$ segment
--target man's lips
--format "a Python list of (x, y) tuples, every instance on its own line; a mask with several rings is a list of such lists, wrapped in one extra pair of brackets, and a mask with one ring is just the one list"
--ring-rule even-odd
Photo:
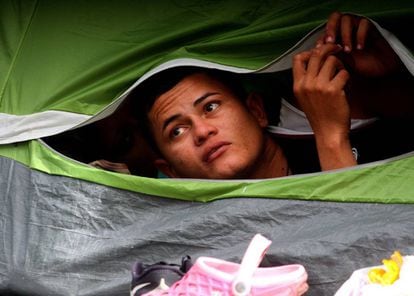
[(209, 163), (213, 161), (224, 153), (228, 148), (230, 144), (231, 143), (226, 142), (222, 141), (224, 142), (219, 142), (211, 146), (206, 149), (204, 154), (203, 155), (203, 161)]

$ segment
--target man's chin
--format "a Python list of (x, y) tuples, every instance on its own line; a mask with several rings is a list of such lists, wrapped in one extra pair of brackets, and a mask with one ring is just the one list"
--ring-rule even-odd
[(242, 179), (245, 177), (241, 169), (230, 168), (226, 170), (223, 169), (215, 171), (213, 174), (210, 170), (208, 178), (211, 179)]
[(244, 169), (240, 162), (234, 163), (234, 164), (228, 161), (223, 161), (226, 159), (218, 159), (213, 163), (207, 167), (203, 169), (197, 170), (192, 170), (192, 172), (187, 172), (181, 171), (182, 174), (178, 174), (183, 178), (204, 179), (242, 179), (246, 178)]

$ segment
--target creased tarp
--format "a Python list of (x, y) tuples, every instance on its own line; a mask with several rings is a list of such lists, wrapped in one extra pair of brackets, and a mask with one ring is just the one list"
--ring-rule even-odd
[(200, 256), (210, 256), (238, 262), (254, 233), (261, 233), (273, 241), (262, 265), (267, 266), (295, 263), (302, 263), (308, 272), (310, 288), (308, 295), (332, 295), (355, 269), (380, 264), (380, 260), (387, 257), (395, 250), (399, 250), (404, 254), (414, 254), (414, 205), (277, 200), (261, 198), (239, 198), (219, 200), (209, 203), (185, 202), (134, 193), (65, 177), (54, 176), (31, 170), (10, 159), (0, 157), (0, 232), (3, 242), (0, 248), (0, 295), (57, 295), (128, 295), (131, 265), (136, 259), (149, 263), (164, 261), (179, 263), (182, 256), (189, 254), (194, 259)]

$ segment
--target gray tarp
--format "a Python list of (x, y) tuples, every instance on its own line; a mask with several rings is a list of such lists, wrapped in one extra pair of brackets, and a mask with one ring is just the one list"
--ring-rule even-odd
[(179, 263), (182, 256), (188, 254), (194, 259), (200, 256), (212, 256), (238, 263), (254, 233), (262, 233), (273, 241), (263, 263), (265, 266), (295, 263), (302, 263), (308, 272), (310, 288), (308, 295), (332, 295), (351, 274), (353, 270), (378, 264), (395, 250), (400, 250), (404, 254), (414, 254), (414, 205), (387, 204), (364, 204), (251, 198), (221, 200), (209, 203), (184, 202), (137, 194), (65, 177), (54, 176), (31, 170), (16, 162), (6, 158), (0, 158), (0, 204), (1, 210), (0, 229), (3, 243), (0, 249), (0, 295), (129, 295), (130, 266), (137, 259), (151, 264), (160, 261)]

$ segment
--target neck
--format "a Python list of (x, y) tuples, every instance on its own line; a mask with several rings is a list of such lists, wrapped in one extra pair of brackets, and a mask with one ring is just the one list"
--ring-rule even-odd
[(254, 173), (252, 174), (251, 178), (255, 179), (274, 178), (286, 176), (290, 174), (288, 162), (286, 157), (283, 151), (279, 145), (268, 135), (266, 135), (264, 149), (263, 153)]

